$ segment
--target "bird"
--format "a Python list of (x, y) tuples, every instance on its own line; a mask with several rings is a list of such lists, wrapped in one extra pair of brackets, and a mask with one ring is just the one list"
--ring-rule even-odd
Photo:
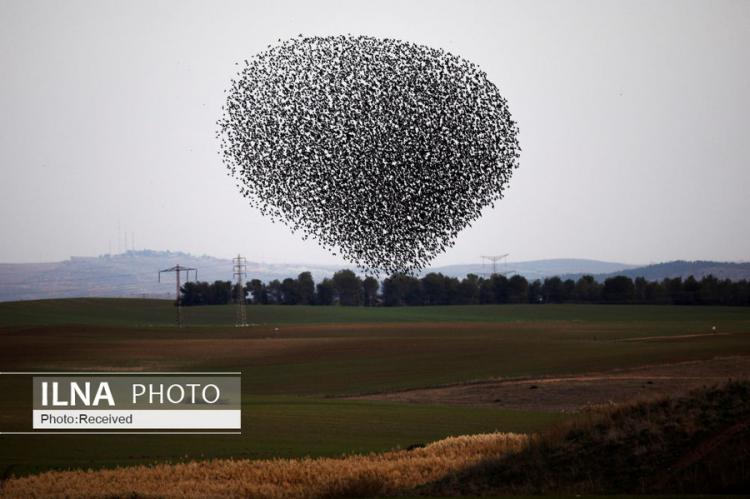
[(458, 234), (480, 216), (483, 208), (501, 200), (514, 170), (519, 167), (520, 150), (518, 128), (499, 89), (476, 64), (440, 49), (394, 39), (351, 35), (308, 37), (299, 36), (280, 41), (246, 60), (229, 87), (217, 131), (223, 163), (239, 186), (240, 193), (265, 216), (278, 221), (356, 264), (362, 270), (377, 273), (415, 273), (427, 266), (434, 257), (451, 247)]

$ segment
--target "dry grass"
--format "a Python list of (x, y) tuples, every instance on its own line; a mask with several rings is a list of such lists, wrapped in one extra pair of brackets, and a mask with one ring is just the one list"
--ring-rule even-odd
[(171, 465), (143, 466), (93, 471), (48, 472), (33, 476), (9, 479), (0, 491), (2, 497), (242, 497), (287, 498), (358, 497), (394, 494), (439, 479), (447, 474), (475, 464), (485, 458), (499, 457), (508, 453), (520, 451), (529, 441), (525, 435), (506, 433), (496, 433), (448, 438), (414, 450), (398, 450), (380, 454), (356, 455), (339, 458), (316, 458), (261, 460), (217, 460)]
[(699, 389), (683, 397), (646, 400), (610, 409), (600, 408), (531, 440), (521, 451), (513, 455), (487, 459), (477, 464), (449, 474), (432, 484), (420, 488), (419, 492), (430, 495), (530, 495), (655, 494), (748, 494), (750, 490), (750, 382), (729, 382), (722, 386)]

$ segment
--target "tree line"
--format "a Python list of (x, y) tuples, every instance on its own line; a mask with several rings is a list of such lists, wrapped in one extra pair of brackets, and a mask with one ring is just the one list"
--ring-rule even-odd
[(303, 272), (295, 278), (278, 279), (265, 283), (258, 279), (251, 280), (241, 289), (230, 281), (200, 282), (188, 282), (181, 287), (181, 303), (186, 306), (234, 303), (243, 293), (248, 304), (375, 306), (495, 304), (518, 303), (597, 303), (622, 304), (725, 305), (750, 306), (750, 282), (746, 280), (736, 281), (720, 279), (710, 275), (698, 280), (691, 276), (687, 278), (666, 278), (661, 281), (649, 281), (642, 277), (632, 279), (626, 276), (609, 277), (602, 284), (590, 275), (584, 275), (577, 280), (552, 277), (530, 282), (521, 275), (506, 276), (497, 274), (484, 278), (471, 273), (462, 279), (446, 276), (440, 273), (430, 273), (420, 278), (404, 274), (394, 274), (380, 282), (374, 277), (361, 278), (350, 270), (342, 270), (316, 284), (310, 272)]

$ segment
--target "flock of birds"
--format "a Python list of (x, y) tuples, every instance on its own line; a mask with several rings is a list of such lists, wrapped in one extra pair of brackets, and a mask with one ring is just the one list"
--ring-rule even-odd
[(277, 43), (245, 63), (229, 88), (218, 131), (224, 161), (243, 195), (261, 212), (316, 240), (335, 254), (337, 248), (342, 256), (368, 273), (418, 272), (453, 243), (457, 234), (480, 216), (483, 208), (500, 200), (519, 159), (518, 129), (499, 90), (476, 65), (445, 51), (402, 41), (361, 36), (300, 37)]

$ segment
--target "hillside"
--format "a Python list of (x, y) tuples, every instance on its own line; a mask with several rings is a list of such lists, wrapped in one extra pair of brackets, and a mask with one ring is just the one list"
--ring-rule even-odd
[[(24, 264), (0, 264), (0, 301), (79, 297), (125, 297), (174, 298), (174, 276), (169, 276), (159, 284), (156, 271), (178, 264), (198, 268), (198, 278), (203, 281), (232, 280), (232, 260), (206, 256), (196, 256), (181, 252), (142, 250), (95, 257), (75, 257), (59, 262)], [(501, 264), (499, 271), (514, 270), (532, 279), (564, 273), (591, 273), (612, 272), (629, 267), (623, 264), (577, 259), (552, 259), (508, 264), (508, 268)], [(281, 264), (271, 264), (248, 261), (248, 275), (250, 279), (257, 278), (265, 282), (295, 276), (304, 271), (310, 271), (316, 281), (329, 277), (343, 266), (299, 263)], [(478, 264), (437, 267), (428, 270), (462, 278), (468, 273), (482, 274), (491, 272), (491, 267)]]
[[(540, 436), (496, 433), (448, 438), (428, 445), (416, 444), (405, 450), (327, 458), (275, 459), (270, 460), (222, 459), (99, 470), (52, 471), (34, 476), (8, 478), (0, 488), (1, 497), (65, 497), (81, 495), (88, 497), (190, 497), (196, 490), (213, 497), (301, 497), (312, 498), (410, 496), (416, 491), (426, 495), (559, 494), (666, 493), (747, 493), (750, 482), (750, 383), (731, 383), (721, 388), (703, 389), (683, 398), (640, 403), (594, 415), (587, 421), (580, 420), (568, 430)], [(107, 483), (107, 493), (101, 489), (101, 483)]]
[(719, 279), (727, 279), (735, 281), (745, 279), (750, 279), (750, 262), (735, 263), (731, 262), (699, 261), (687, 261), (680, 260), (656, 264), (640, 267), (630, 268), (618, 271), (598, 274), (594, 276), (600, 281), (616, 275), (624, 275), (632, 278), (643, 277), (649, 280), (661, 280), (665, 278), (685, 278), (692, 276), (699, 280), (705, 276), (712, 275)]
[(643, 402), (598, 414), (537, 438), (520, 453), (488, 460), (445, 478), (425, 488), (423, 492), (429, 495), (551, 494), (698, 493), (746, 493), (750, 491), (750, 383), (730, 383), (722, 388), (705, 388), (682, 398)]
[[(122, 468), (111, 470), (50, 472), (35, 476), (9, 479), (4, 486), (0, 483), (0, 497), (194, 497), (197, 489), (204, 497), (267, 498), (342, 498), (392, 495), (443, 476), (449, 472), (475, 463), (486, 457), (512, 453), (522, 448), (528, 440), (524, 434), (496, 433), (451, 437), (417, 448), (364, 455), (353, 455), (334, 458), (317, 458), (258, 460), (219, 460)], [(102, 493), (101, 482), (107, 483), (107, 493)]]
[[(53, 298), (92, 297), (160, 298), (169, 299), (174, 298), (174, 275), (168, 275), (158, 283), (156, 271), (180, 264), (198, 269), (198, 278), (203, 281), (229, 280), (233, 278), (231, 260), (207, 256), (197, 256), (181, 252), (142, 250), (113, 255), (104, 255), (96, 257), (74, 257), (60, 262), (38, 263), (0, 264), (0, 301), (29, 300)], [(621, 263), (584, 259), (549, 259), (545, 260), (499, 263), (496, 271), (510, 274), (517, 273), (533, 280), (557, 275), (576, 279), (584, 274), (591, 274), (601, 281), (613, 275), (643, 276), (649, 279), (662, 279), (666, 277), (686, 277), (691, 274), (698, 278), (710, 274), (720, 278), (738, 279), (750, 279), (750, 263), (730, 263), (703, 261), (693, 262), (679, 261), (641, 267)], [(301, 272), (310, 271), (316, 282), (328, 277), (345, 265), (326, 265), (301, 263), (273, 264), (248, 261), (248, 279), (258, 278), (265, 282), (297, 276)], [(487, 275), (493, 271), (491, 265), (478, 263), (432, 267), (422, 273), (439, 272), (449, 276), (462, 278), (469, 274)]]
[[(587, 259), (565, 258), (551, 259), (511, 262), (497, 262), (497, 272), (512, 274), (514, 273), (521, 274), (529, 280), (541, 279), (551, 276), (567, 274), (601, 274), (618, 272), (637, 267), (628, 264)], [(492, 272), (492, 266), (489, 262), (484, 264), (478, 263), (476, 264), (466, 264), (442, 266), (429, 269), (428, 272), (440, 272), (448, 276), (462, 278), (471, 273), (479, 275), (486, 275)]]
[[(181, 252), (142, 250), (113, 255), (104, 255), (96, 257), (72, 257), (66, 261), (36, 264), (0, 264), (0, 301), (79, 297), (129, 297), (174, 298), (175, 290), (174, 275), (163, 276), (161, 284), (157, 279), (158, 270), (172, 267), (178, 264), (198, 268), (198, 278), (205, 281), (232, 280), (232, 260), (208, 256), (196, 256)], [(249, 261), (247, 269), (250, 278), (259, 278), (265, 281), (295, 276), (304, 271), (311, 271), (315, 280), (330, 275), (339, 267), (303, 264), (266, 264)]]

